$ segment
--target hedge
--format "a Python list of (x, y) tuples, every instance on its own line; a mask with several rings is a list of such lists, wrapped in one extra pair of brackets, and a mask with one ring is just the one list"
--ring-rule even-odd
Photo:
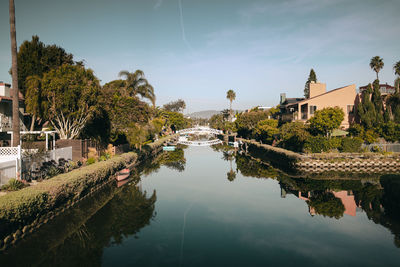
[(41, 215), (53, 210), (62, 205), (68, 202), (76, 200), (86, 194), (94, 186), (106, 180), (111, 175), (128, 164), (135, 162), (137, 158), (137, 154), (133, 152), (129, 152), (112, 158), (106, 161), (98, 162), (94, 164), (74, 170), (68, 173), (58, 175), (48, 180), (42, 182), (35, 186), (31, 186), (18, 191), (9, 193), (4, 196), (0, 197), (0, 225), (8, 225), (12, 224), (17, 225), (24, 225), (33, 221)]

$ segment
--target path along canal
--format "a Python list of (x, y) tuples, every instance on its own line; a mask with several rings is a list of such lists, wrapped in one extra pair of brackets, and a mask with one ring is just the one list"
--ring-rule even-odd
[(5, 253), (0, 258), (0, 266), (253, 266), (399, 266), (400, 254), (400, 175), (379, 175), (361, 179), (322, 180), (293, 178), (282, 174), (276, 170), (237, 153), (209, 147), (190, 147), (185, 149), (165, 153), (148, 164), (139, 178), (132, 178), (131, 182), (118, 188), (113, 184), (52, 221)]

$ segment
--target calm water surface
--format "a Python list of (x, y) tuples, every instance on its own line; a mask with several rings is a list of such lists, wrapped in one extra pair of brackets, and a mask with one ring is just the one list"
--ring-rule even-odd
[[(142, 176), (139, 184), (129, 184), (120, 188), (112, 187), (82, 205), (78, 209), (51, 223), (35, 238), (22, 243), (4, 259), (11, 264), (48, 266), (197, 266), (399, 266), (400, 256), (399, 177), (389, 175), (375, 179), (327, 181), (290, 178), (273, 169), (266, 167), (245, 157), (228, 152), (214, 151), (211, 147), (188, 148), (180, 151), (162, 156), (150, 166), (155, 170)], [(13, 261), (9, 259), (16, 256), (20, 259)]]

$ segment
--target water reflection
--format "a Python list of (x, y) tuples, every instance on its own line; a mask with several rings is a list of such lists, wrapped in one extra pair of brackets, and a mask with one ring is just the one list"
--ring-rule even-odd
[(370, 220), (380, 224), (391, 230), (395, 237), (394, 244), (400, 248), (400, 175), (384, 175), (358, 179), (353, 176), (351, 179), (345, 177), (333, 180), (328, 177), (317, 179), (291, 177), (265, 164), (255, 160), (245, 155), (237, 154), (235, 159), (237, 167), (243, 176), (278, 180), (281, 191), (281, 198), (285, 198), (289, 194), (293, 195), (307, 204), (309, 213), (311, 216), (320, 215), (326, 217), (338, 219), (342, 218), (344, 214), (355, 217), (358, 212), (365, 212)]

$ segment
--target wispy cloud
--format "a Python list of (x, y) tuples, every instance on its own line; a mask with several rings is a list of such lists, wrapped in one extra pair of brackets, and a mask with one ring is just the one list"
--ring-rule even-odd
[(193, 50), (192, 46), (191, 46), (186, 37), (184, 22), (183, 11), (182, 4), (182, 0), (178, 0), (178, 6), (180, 14), (180, 23), (181, 27), (182, 35), (183, 42), (187, 45), (190, 50)]

